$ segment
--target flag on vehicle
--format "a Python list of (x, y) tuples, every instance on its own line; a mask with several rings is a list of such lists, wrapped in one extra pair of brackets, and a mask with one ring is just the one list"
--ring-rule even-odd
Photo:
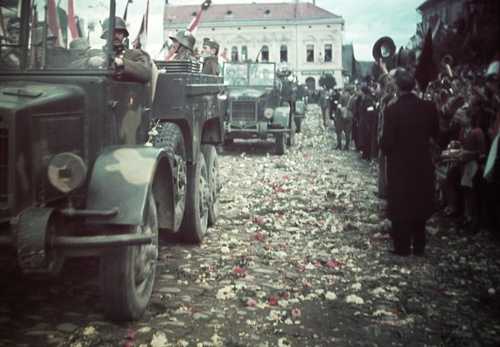
[(149, 4), (149, 0), (147, 2), (145, 14), (144, 13), (139, 31), (139, 32), (132, 44), (135, 49), (137, 49), (144, 48), (146, 44), (147, 38), (148, 24)]
[(49, 32), (49, 37), (51, 37), (55, 40), (54, 47), (63, 47), (62, 33), (59, 21), (59, 13), (58, 8), (56, 5), (55, 0), (48, 0), (48, 11), (47, 16)]
[(133, 2), (132, 0), (128, 0), (125, 7), (123, 18), (123, 19), (126, 23), (128, 12), (128, 5)]
[(74, 1), (72, 0), (68, 0), (68, 10), (67, 19), (68, 27), (71, 37), (72, 40), (76, 39), (82, 36), (81, 34), (81, 30), (79, 30), (77, 21), (77, 17), (75, 16), (74, 7)]

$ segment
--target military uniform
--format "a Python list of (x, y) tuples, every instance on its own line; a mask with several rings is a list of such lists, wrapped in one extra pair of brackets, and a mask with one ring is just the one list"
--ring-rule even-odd
[[(140, 49), (126, 49), (122, 42), (118, 42), (115, 37), (113, 41), (114, 59), (114, 77), (119, 80), (146, 83), (152, 80), (152, 63), (148, 54)], [(87, 60), (87, 58), (83, 58), (83, 62), (78, 62), (81, 64), (85, 63), (89, 65), (89, 67), (103, 67), (106, 63), (106, 56), (104, 53), (104, 47), (103, 51), (97, 52), (93, 56), (91, 53)], [(115, 36), (117, 32), (122, 32), (125, 37), (129, 36), (124, 20), (116, 16), (115, 21)], [(100, 38), (106, 39), (107, 35), (107, 31), (109, 19), (106, 19), (103, 24), (104, 31)]]
[(352, 128), (352, 124), (353, 120), (352, 113), (349, 107), (349, 103), (350, 99), (348, 95), (346, 93), (340, 97), (339, 101), (339, 105), (337, 108), (333, 118), (337, 140), (337, 144), (336, 149), (342, 149), (342, 134), (345, 138), (345, 144), (343, 148), (344, 150), (348, 150), (350, 145), (351, 132)]
[(192, 61), (197, 59), (193, 56), (193, 51), (195, 43), (195, 39), (191, 32), (184, 30), (180, 30), (173, 36), (168, 36), (173, 42), (171, 49), (174, 55), (172, 60), (185, 61)]
[(204, 42), (204, 46), (207, 46), (210, 51), (208, 53), (209, 55), (204, 58), (203, 62), (202, 73), (206, 74), (215, 75), (219, 76), (220, 72), (219, 64), (217, 56), (218, 54), (219, 46), (216, 42), (212, 40), (207, 40), (209, 41)]

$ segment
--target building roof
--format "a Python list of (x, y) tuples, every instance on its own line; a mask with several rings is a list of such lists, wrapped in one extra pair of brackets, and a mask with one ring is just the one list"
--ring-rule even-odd
[[(202, 23), (211, 22), (215, 22), (252, 21), (295, 21), (317, 19), (342, 19), (342, 17), (309, 3), (254, 3), (250, 4), (219, 4), (211, 5), (202, 16)], [(200, 9), (200, 5), (181, 6), (169, 5), (165, 7), (165, 14), (166, 24), (185, 24), (189, 23)]]

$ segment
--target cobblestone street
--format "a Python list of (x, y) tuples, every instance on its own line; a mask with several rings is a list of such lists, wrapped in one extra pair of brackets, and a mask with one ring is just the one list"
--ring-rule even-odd
[(96, 277), (97, 261), (91, 260), (68, 263), (61, 278), (37, 281), (24, 279), (5, 266), (0, 292), (0, 346), (222, 346), (498, 346), (500, 342), (500, 262), (498, 244), (490, 241), (488, 233), (466, 235), (449, 223), (434, 216), (427, 226), (428, 244), (426, 257), (399, 258), (386, 252), (390, 248), (389, 225), (384, 219), (384, 202), (376, 198), (376, 165), (360, 160), (356, 151), (335, 151), (333, 133), (320, 127), (319, 109), (313, 104), (309, 109), (302, 133), (297, 135), (297, 144), (282, 156), (274, 155), (274, 144), (254, 141), (237, 143), (220, 153), (219, 162), (223, 187), (221, 193), (221, 215), (201, 246), (195, 247), (172, 242), (162, 244), (153, 298), (144, 317), (139, 322), (116, 324), (105, 320), (100, 307), (99, 290)]

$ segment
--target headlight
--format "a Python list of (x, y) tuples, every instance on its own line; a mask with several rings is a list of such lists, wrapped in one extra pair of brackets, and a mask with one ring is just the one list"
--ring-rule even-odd
[(264, 117), (269, 120), (270, 119), (273, 117), (274, 111), (272, 108), (266, 108), (264, 111)]
[(68, 193), (81, 186), (81, 184), (85, 181), (87, 174), (87, 167), (82, 158), (75, 154), (68, 152), (56, 154), (50, 161), (48, 168), (48, 179), (51, 184), (62, 193)]

